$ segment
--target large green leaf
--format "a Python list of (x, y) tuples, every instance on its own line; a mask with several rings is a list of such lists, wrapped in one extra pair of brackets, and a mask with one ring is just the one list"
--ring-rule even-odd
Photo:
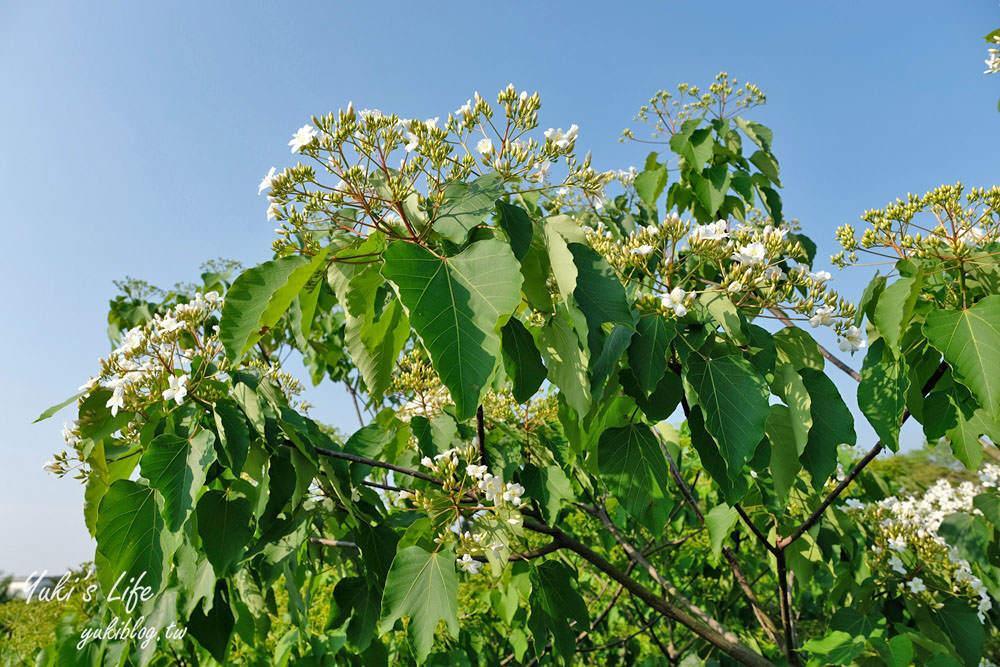
[(380, 612), (380, 599), (379, 590), (371, 585), (362, 577), (347, 577), (340, 580), (334, 588), (331, 609), (332, 617), (327, 627), (338, 627), (350, 616), (346, 632), (348, 641), (360, 651), (364, 651), (374, 638)]
[(705, 415), (705, 426), (718, 444), (719, 451), (726, 463), (727, 473), (731, 480), (739, 477), (743, 468), (764, 436), (764, 428), (769, 412), (768, 397), (770, 393), (764, 379), (751, 364), (741, 357), (731, 355), (709, 360), (693, 355), (689, 359), (685, 374), (685, 379), (695, 396)]
[(874, 313), (874, 322), (880, 333), (886, 340), (890, 348), (894, 349), (898, 348), (901, 336), (912, 315), (914, 306), (923, 283), (922, 274), (915, 277), (907, 277), (901, 278), (883, 290), (878, 297)]
[(610, 491), (636, 520), (640, 520), (653, 497), (663, 497), (669, 483), (669, 472), (667, 463), (655, 435), (647, 425), (631, 424), (623, 427), (607, 429), (600, 437), (597, 450), (599, 470)]
[(460, 420), (473, 416), (493, 372), (500, 349), (499, 329), (521, 301), (520, 288), (522, 277), (509, 245), (498, 240), (484, 240), (474, 243), (455, 257), (440, 257), (413, 243), (398, 241), (391, 243), (384, 253), (383, 275), (393, 283), (414, 329), (421, 338), (442, 381), (450, 391)]
[(496, 200), (505, 194), (503, 183), (497, 175), (491, 173), (483, 176), (470, 183), (452, 183), (446, 187), (443, 202), (437, 211), (432, 224), (434, 229), (451, 242), (460, 245), (464, 243), (471, 229), (482, 223), (493, 209)]
[(75, 401), (86, 393), (85, 391), (80, 391), (61, 402), (50, 407), (43, 411), (32, 423), (36, 423), (49, 418), (71, 403)]
[(861, 370), (857, 396), (860, 409), (875, 430), (881, 442), (895, 452), (898, 448), (898, 442), (902, 413), (905, 406), (905, 394), (909, 384), (907, 368), (903, 357), (895, 355), (887, 345), (885, 338), (880, 338), (873, 343), (866, 356)]
[(241, 554), (254, 532), (249, 501), (243, 497), (227, 497), (225, 492), (217, 490), (209, 490), (202, 495), (197, 504), (198, 531), (207, 557), (218, 575), (223, 577), (229, 567)]
[(533, 234), (533, 227), (531, 219), (526, 211), (519, 206), (497, 200), (496, 208), (500, 225), (507, 234), (515, 257), (520, 260), (526, 255), (531, 245)]
[(504, 367), (508, 376), (512, 382), (512, 393), (515, 400), (520, 403), (526, 402), (540, 387), (546, 376), (546, 371), (532, 336), (517, 318), (512, 317), (502, 328), (502, 346)]
[(983, 299), (970, 308), (962, 311), (936, 310), (928, 314), (923, 329), (925, 335), (932, 345), (943, 354), (944, 358), (954, 370), (957, 378), (970, 389), (988, 413), (995, 417), (1000, 417), (1000, 373), (995, 372), (1000, 360), (1000, 295), (992, 295)]
[(573, 585), (575, 575), (568, 566), (555, 560), (548, 560), (530, 572), (532, 591), (529, 601), (530, 613), (528, 625), (533, 635), (536, 655), (540, 655), (549, 633), (551, 633), (556, 651), (565, 658), (571, 657), (575, 649), (575, 636), (578, 631), (570, 626), (569, 621), (576, 620), (576, 628), (587, 628), (589, 620), (586, 604)]
[(549, 379), (561, 391), (569, 405), (580, 415), (585, 415), (589, 410), (591, 401), (590, 384), (587, 375), (588, 352), (580, 346), (579, 339), (567, 318), (567, 308), (561, 304), (557, 306), (556, 316), (538, 332), (538, 345), (545, 362)]
[(801, 425), (792, 417), (788, 406), (777, 404), (770, 406), (770, 412), (764, 428), (771, 446), (770, 467), (776, 495), (781, 502), (786, 499), (801, 467), (799, 456), (805, 443), (800, 439)]
[(637, 333), (633, 338), (628, 350), (629, 363), (641, 391), (646, 395), (653, 391), (665, 373), (670, 342), (676, 334), (676, 326), (674, 320), (669, 320), (658, 313), (640, 316), (637, 323)]
[(636, 176), (634, 183), (635, 189), (641, 200), (650, 205), (653, 206), (665, 187), (668, 175), (667, 170), (664, 166), (659, 165), (645, 170)]
[(122, 573), (126, 582), (131, 577), (137, 578), (145, 572), (141, 585), (150, 586), (156, 592), (164, 579), (164, 570), (170, 549), (165, 549), (165, 525), (159, 507), (162, 503), (156, 490), (140, 483), (122, 479), (112, 483), (100, 503), (96, 527), (97, 551), (106, 561), (108, 568), (98, 567), (100, 580), (106, 592)]
[(853, 446), (856, 442), (853, 417), (832, 381), (823, 372), (807, 368), (801, 370), (800, 374), (810, 396), (813, 425), (810, 429), (807, 445), (800, 457), (802, 464), (810, 474), (814, 488), (819, 489), (825, 484), (826, 480), (836, 467), (838, 446), (842, 444)]
[(572, 255), (577, 271), (576, 283), (574, 295), (592, 330), (607, 322), (623, 325), (632, 328), (635, 323), (635, 318), (624, 289), (611, 267), (603, 257), (589, 246), (579, 243), (569, 243), (567, 247)]
[(432, 554), (419, 546), (409, 546), (397, 552), (388, 574), (382, 598), (380, 628), (380, 633), (388, 632), (399, 618), (405, 615), (410, 616), (409, 631), (412, 637), (418, 660), (422, 662), (428, 655), (434, 640), (434, 633), (439, 621), (443, 619), (453, 637), (458, 638), (457, 599), (458, 580), (455, 568), (455, 553), (449, 545)]
[(247, 459), (250, 443), (250, 431), (245, 416), (234, 400), (227, 398), (220, 398), (215, 401), (213, 412), (219, 439), (217, 446), (221, 461), (225, 465), (235, 474), (240, 474)]
[(708, 530), (713, 557), (718, 559), (721, 554), (722, 543), (728, 535), (738, 519), (738, 512), (732, 507), (724, 503), (715, 507), (705, 515), (705, 523)]
[(173, 531), (180, 529), (192, 510), (196, 496), (205, 482), (208, 467), (215, 459), (215, 452), (213, 448), (214, 434), (206, 429), (202, 429), (190, 439), (182, 438), (172, 434), (163, 434), (153, 439), (144, 452), (140, 461), (141, 475), (149, 481), (149, 485), (164, 496), (164, 517), (168, 528)]
[(220, 319), (219, 337), (225, 348), (227, 358), (233, 362), (242, 357), (261, 337), (260, 330), (265, 327), (273, 327), (314, 273), (325, 260), (326, 253), (325, 249), (311, 259), (301, 256), (292, 256), (269, 261), (245, 271), (235, 280), (226, 295)]

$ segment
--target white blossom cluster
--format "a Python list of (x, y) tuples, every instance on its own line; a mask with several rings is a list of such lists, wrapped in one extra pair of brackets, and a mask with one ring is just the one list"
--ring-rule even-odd
[[(471, 444), (461, 448), (453, 448), (432, 457), (422, 456), (421, 465), (444, 481), (444, 489), (457, 498), (480, 498), (475, 506), (465, 508), (472, 514), (465, 518), (472, 523), (472, 527), (458, 533), (460, 557), (456, 560), (462, 569), (472, 574), (478, 573), (484, 562), (476, 557), (485, 557), (499, 563), (506, 562), (510, 552), (509, 543), (511, 532), (519, 530), (524, 523), (520, 510), (526, 504), (523, 498), (525, 487), (515, 482), (505, 482), (501, 476), (490, 473), (487, 465), (467, 462), (476, 460), (477, 449)], [(436, 500), (431, 493), (403, 491), (399, 495), (399, 499), (426, 510), (434, 510)], [(435, 539), (439, 542), (454, 539), (452, 535), (443, 533)]]
[(975, 497), (991, 488), (996, 489), (1000, 480), (1000, 467), (988, 463), (980, 472), (980, 483), (964, 482), (954, 487), (947, 480), (939, 480), (922, 495), (902, 498), (890, 497), (871, 504), (866, 504), (855, 498), (846, 499), (844, 506), (846, 511), (862, 515), (873, 523), (878, 533), (873, 551), (877, 562), (882, 568), (900, 576), (899, 585), (914, 595), (928, 593), (924, 600), (935, 603), (923, 579), (915, 574), (921, 569), (944, 573), (950, 578), (952, 585), (951, 593), (965, 592), (978, 600), (978, 614), (981, 622), (985, 622), (985, 613), (993, 607), (992, 600), (981, 579), (973, 574), (971, 564), (950, 547), (938, 531), (942, 522), (948, 515), (956, 513), (982, 514), (972, 505)]
[[(601, 221), (594, 229), (586, 229), (589, 242), (619, 270), (623, 278), (633, 279), (636, 267), (652, 279), (651, 294), (663, 311), (679, 318), (684, 318), (699, 292), (724, 292), (737, 305), (790, 307), (807, 318), (814, 327), (829, 326), (838, 332), (842, 351), (854, 352), (866, 346), (862, 331), (845, 323), (854, 313), (854, 306), (837, 297), (827, 286), (832, 277), (828, 271), (814, 271), (800, 259), (805, 253), (799, 243), (788, 238), (790, 227), (772, 225), (768, 221), (739, 223), (732, 227), (726, 219), (704, 224), (683, 221), (676, 213), (670, 213), (658, 223), (640, 227), (621, 239)], [(681, 259), (684, 252), (698, 256), (704, 261), (720, 268), (723, 275), (718, 283), (691, 284), (693, 273)], [(781, 268), (795, 262), (787, 272)]]
[[(1000, 73), (1000, 48), (994, 47), (990, 47), (988, 50), (988, 58), (984, 61), (987, 68), (984, 72), (986, 74)], [(1000, 47), (1000, 36), (994, 36), (993, 41)]]

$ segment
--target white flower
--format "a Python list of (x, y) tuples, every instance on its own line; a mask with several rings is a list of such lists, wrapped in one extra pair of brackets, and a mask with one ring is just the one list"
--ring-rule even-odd
[(434, 467), (434, 463), (432, 459), (428, 456), (424, 456), (421, 460), (421, 464), (425, 467), (432, 468)]
[(163, 333), (167, 333), (172, 332), (183, 327), (183, 322), (177, 320), (170, 314), (167, 315), (158, 322), (160, 328)]
[(416, 149), (419, 144), (419, 138), (415, 134), (411, 132), (407, 132), (407, 136), (408, 142), (404, 147), (407, 152), (411, 152)]
[(425, 127), (429, 130), (437, 129), (435, 128), (440, 117), (435, 117), (425, 120), (424, 123)]
[(988, 51), (990, 57), (984, 61), (987, 67), (984, 73), (989, 74), (1000, 72), (1000, 49), (994, 48), (990, 48)]
[(502, 552), (506, 549), (506, 545), (498, 541), (496, 541), (488, 547), (494, 556), (494, 557), (498, 559), (502, 559)]
[(683, 317), (687, 314), (687, 310), (683, 303), (687, 293), (679, 287), (675, 287), (669, 294), (665, 294), (661, 296), (661, 303), (665, 309), (672, 309), (677, 317)]
[(220, 294), (216, 291), (212, 290), (204, 294), (205, 301), (211, 305), (215, 305), (220, 299)]
[(564, 149), (568, 148), (575, 140), (579, 129), (577, 125), (573, 124), (568, 131), (564, 132), (561, 127), (557, 130), (550, 128), (544, 132), (544, 136), (559, 148)]
[(890, 557), (889, 565), (892, 569), (898, 573), (904, 575), (908, 573), (904, 566), (901, 560), (895, 554)]
[(487, 137), (482, 139), (478, 141), (477, 145), (477, 149), (482, 155), (486, 156), (492, 153), (494, 149), (491, 139)]
[(280, 212), (280, 208), (277, 203), (272, 203), (267, 210), (267, 217), (269, 221), (275, 219)]
[(807, 273), (808, 277), (812, 279), (815, 283), (820, 284), (831, 279), (832, 275), (826, 271), (821, 271), (817, 272), (811, 272)]
[(622, 170), (617, 171), (617, 176), (623, 183), (628, 184), (633, 183), (638, 173), (634, 166), (630, 166), (628, 171)]
[(865, 505), (862, 501), (856, 498), (848, 498), (845, 502), (845, 506), (849, 509), (853, 510), (857, 510), (864, 509)]
[(739, 281), (734, 281), (728, 286), (727, 291), (731, 293), (740, 291), (743, 287)]
[(461, 569), (469, 573), (474, 575), (478, 573), (483, 564), (470, 556), (470, 554), (466, 553), (460, 558), (456, 560)]
[(163, 391), (163, 400), (168, 401), (174, 399), (179, 406), (183, 401), (183, 399), (187, 392), (186, 384), (188, 379), (187, 375), (177, 376), (170, 375), (168, 379), (169, 384), (169, 388)]
[(352, 486), (351, 489), (351, 498), (352, 502), (360, 502), (361, 498), (359, 491), (356, 487)]
[(98, 380), (94, 377), (90, 377), (89, 380), (78, 388), (78, 391), (87, 391), (88, 393), (94, 389), (98, 384)]
[(636, 248), (634, 248), (629, 252), (632, 254), (642, 256), (646, 256), (650, 254), (654, 251), (654, 247), (652, 245), (644, 244)]
[(511, 483), (507, 485), (502, 497), (505, 502), (516, 503), (520, 503), (523, 494), (525, 490), (524, 487), (516, 483)]
[(862, 332), (857, 327), (852, 325), (845, 333), (844, 339), (840, 341), (840, 349), (845, 352), (854, 352), (866, 346), (866, 342), (862, 336)]
[(111, 408), (111, 415), (116, 417), (118, 410), (124, 407), (124, 387), (119, 384), (114, 387), (113, 395), (107, 402), (105, 407)]
[(271, 187), (275, 178), (276, 172), (276, 168), (272, 166), (267, 174), (261, 181), (259, 185), (258, 194), (259, 196), (266, 189)]
[(457, 109), (454, 113), (455, 116), (462, 116), (471, 115), (472, 104), (472, 100), (470, 98), (466, 103)]
[(537, 165), (537, 169), (535, 173), (532, 177), (536, 182), (543, 182), (548, 176), (549, 171), (551, 167), (551, 161), (547, 158)]
[(598, 210), (602, 209), (606, 201), (605, 195), (603, 191), (600, 191), (588, 197), (591, 204)]
[(766, 249), (762, 243), (758, 242), (753, 242), (742, 246), (732, 256), (733, 259), (745, 265), (750, 265), (762, 263), (765, 259)]
[(43, 466), (43, 470), (49, 473), (53, 474), (57, 474), (59, 471), (57, 464), (52, 460), (47, 460)]
[(893, 550), (897, 552), (902, 552), (906, 551), (907, 545), (907, 540), (901, 536), (893, 537), (888, 540), (888, 547)]
[(831, 326), (834, 320), (832, 316), (833, 308), (832, 306), (822, 306), (816, 310), (813, 316), (809, 320), (810, 325), (814, 328), (821, 326)]
[(481, 465), (469, 464), (466, 468), (466, 474), (475, 479), (480, 479), (486, 474), (487, 470), (487, 466)]
[(908, 584), (910, 589), (912, 593), (917, 594), (921, 592), (928, 590), (920, 577), (914, 577)]
[(694, 225), (691, 230), (689, 237), (691, 243), (699, 241), (716, 241), (728, 238), (728, 228), (726, 220), (719, 220), (715, 222), (703, 225)]
[(309, 124), (303, 126), (294, 134), (292, 139), (287, 143), (291, 148), (292, 153), (298, 152), (304, 147), (308, 145), (318, 137), (318, 132)]
[(782, 280), (786, 278), (786, 274), (777, 266), (770, 266), (765, 269), (764, 276), (765, 279), (774, 280)]
[(495, 502), (498, 497), (501, 497), (504, 492), (504, 484), (501, 478), (492, 475), (488, 473), (483, 476), (482, 482), (481, 480), (478, 485), (479, 489), (484, 492), (486, 499), (491, 502)]
[(783, 240), (788, 233), (788, 229), (780, 228), (776, 228), (768, 224), (763, 230), (763, 236), (766, 238), (770, 236), (776, 236)]

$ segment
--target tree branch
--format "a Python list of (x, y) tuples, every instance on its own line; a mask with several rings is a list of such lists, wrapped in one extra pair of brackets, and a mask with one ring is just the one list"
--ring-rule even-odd
[[(855, 380), (860, 382), (860, 375), (848, 365), (833, 354), (823, 346), (817, 343), (818, 348), (823, 356), (832, 363)], [(787, 327), (798, 327), (780, 308), (771, 308), (768, 310), (778, 318)]]
[[(439, 486), (443, 485), (443, 481), (437, 478), (418, 471), (349, 453), (317, 447), (313, 447), (316, 453), (329, 457), (363, 464), (390, 470), (432, 483)], [(283, 442), (288, 446), (295, 446), (289, 439)]]

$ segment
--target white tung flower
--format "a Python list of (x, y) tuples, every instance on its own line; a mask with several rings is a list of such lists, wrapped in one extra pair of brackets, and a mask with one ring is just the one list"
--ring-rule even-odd
[(267, 210), (267, 219), (270, 220), (276, 219), (276, 218), (280, 212), (280, 206), (276, 203), (272, 203)]
[(703, 225), (694, 225), (691, 230), (689, 237), (691, 243), (699, 241), (718, 241), (728, 238), (728, 226), (726, 220), (719, 220), (714, 223), (710, 223)]
[(826, 271), (820, 271), (818, 272), (808, 272), (807, 275), (810, 278), (817, 284), (821, 284), (831, 279), (832, 275)]
[(482, 566), (482, 563), (472, 558), (470, 554), (466, 553), (460, 558), (456, 559), (458, 564), (464, 571), (474, 575), (477, 574)]
[(675, 287), (669, 294), (665, 294), (661, 296), (661, 303), (665, 309), (672, 309), (677, 317), (683, 317), (687, 314), (687, 310), (683, 303), (687, 293), (679, 287)]
[(904, 575), (908, 573), (904, 566), (901, 560), (895, 554), (890, 557), (889, 564), (891, 568), (898, 573)]
[(124, 388), (120, 383), (114, 387), (113, 395), (106, 403), (106, 407), (111, 408), (111, 415), (116, 417), (118, 410), (124, 407)]
[(512, 503), (519, 504), (522, 496), (525, 490), (524, 487), (516, 483), (511, 483), (506, 485), (506, 488), (502, 496), (504, 501)]
[(743, 288), (742, 284), (738, 281), (734, 281), (728, 285), (727, 291), (731, 293), (738, 292)]
[(470, 98), (466, 103), (457, 109), (454, 113), (455, 116), (466, 116), (471, 114), (472, 106), (472, 101)]
[(503, 480), (500, 478), (487, 473), (478, 484), (479, 489), (484, 492), (486, 499), (491, 502), (496, 502), (497, 498), (501, 498), (505, 490)]
[(262, 194), (264, 190), (271, 187), (275, 179), (276, 172), (276, 168), (272, 166), (266, 176), (260, 182), (258, 191), (258, 195)]
[(411, 152), (417, 148), (419, 144), (419, 138), (415, 134), (411, 132), (407, 132), (407, 136), (408, 142), (404, 147), (407, 152)]
[(481, 465), (469, 464), (466, 468), (466, 473), (471, 477), (475, 479), (481, 479), (486, 473), (488, 469), (486, 465)]
[(984, 73), (989, 74), (1000, 72), (1000, 49), (994, 48), (988, 48), (989, 58), (984, 61), (987, 67)]
[(831, 326), (834, 320), (832, 316), (833, 310), (832, 306), (827, 305), (817, 309), (814, 314), (809, 320), (810, 325), (814, 328), (821, 326)]
[(58, 473), (59, 469), (56, 463), (52, 460), (47, 460), (43, 466), (43, 470), (49, 473), (54, 474)]
[(477, 145), (477, 149), (482, 155), (486, 156), (492, 154), (494, 149), (491, 139), (487, 137), (482, 139), (478, 141)]
[(642, 256), (647, 256), (654, 251), (654, 247), (648, 244), (644, 244), (640, 246), (632, 249), (630, 251), (631, 254)]
[(736, 260), (742, 264), (747, 265), (759, 264), (764, 261), (766, 254), (766, 248), (761, 242), (753, 242), (739, 247), (739, 250), (732, 255), (732, 259)]
[(548, 176), (549, 171), (551, 167), (551, 161), (547, 158), (539, 163), (535, 172), (532, 177), (535, 182), (543, 182)]
[(928, 590), (920, 577), (914, 577), (908, 584), (910, 589), (912, 593), (917, 594), (921, 592)]
[(577, 125), (573, 124), (565, 133), (560, 127), (558, 130), (551, 128), (545, 131), (544, 136), (559, 148), (564, 149), (570, 147), (575, 140), (579, 129)]
[(174, 399), (178, 405), (182, 404), (184, 396), (188, 395), (186, 385), (188, 379), (187, 375), (177, 376), (170, 375), (168, 379), (169, 384), (169, 388), (163, 391), (163, 400), (168, 401)]
[(847, 330), (844, 335), (844, 339), (839, 342), (840, 349), (845, 352), (854, 352), (866, 346), (866, 342), (863, 338), (862, 332), (857, 327), (852, 325)]
[(303, 126), (296, 132), (288, 143), (291, 148), (292, 153), (298, 152), (304, 147), (308, 145), (319, 136), (316, 129), (307, 124)]

